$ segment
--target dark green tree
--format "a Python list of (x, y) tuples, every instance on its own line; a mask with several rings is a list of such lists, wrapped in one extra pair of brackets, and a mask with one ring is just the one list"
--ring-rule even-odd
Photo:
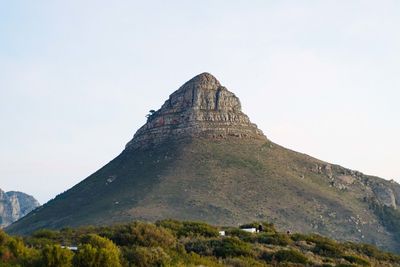
[(118, 247), (110, 240), (106, 238), (99, 236), (95, 234), (89, 234), (83, 238), (83, 244), (79, 248), (74, 258), (74, 266), (81, 267), (93, 267), (110, 266), (119, 267), (121, 266), (120, 257), (120, 251)]
[(40, 266), (53, 267), (68, 267), (72, 266), (72, 259), (74, 255), (72, 251), (68, 250), (69, 249), (62, 248), (58, 245), (47, 245), (42, 249), (41, 254)]

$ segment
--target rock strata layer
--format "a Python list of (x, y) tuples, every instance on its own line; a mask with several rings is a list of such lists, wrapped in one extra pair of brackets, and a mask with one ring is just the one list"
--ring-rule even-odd
[(5, 192), (0, 189), (0, 228), (6, 227), (13, 222), (16, 221), (27, 214), (34, 209), (40, 205), (38, 201), (33, 197), (24, 193), (15, 191)]
[(240, 100), (231, 92), (221, 85), (215, 77), (208, 73), (203, 73), (196, 76), (181, 86), (178, 90), (171, 94), (169, 98), (162, 106), (159, 110), (149, 112), (147, 123), (136, 132), (133, 139), (126, 146), (127, 149), (135, 149), (141, 147), (146, 147), (159, 144), (171, 138), (199, 137), (222, 138), (232, 137), (241, 138), (256, 138), (254, 139), (266, 138), (256, 125), (250, 122), (249, 118), (241, 110)]

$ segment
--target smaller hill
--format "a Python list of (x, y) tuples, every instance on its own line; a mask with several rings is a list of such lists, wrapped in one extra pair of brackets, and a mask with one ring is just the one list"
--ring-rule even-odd
[(0, 189), (0, 228), (5, 227), (21, 218), (26, 215), (40, 205), (38, 201), (32, 196), (24, 193), (15, 191), (5, 192)]
[(158, 266), (202, 266), (217, 267), (228, 266), (235, 267), (258, 266), (333, 266), (341, 267), (372, 266), (400, 266), (400, 256), (395, 254), (381, 251), (374, 246), (349, 242), (341, 243), (322, 236), (314, 234), (306, 235), (298, 233), (278, 232), (272, 223), (257, 222), (235, 227), (219, 227), (200, 222), (182, 221), (167, 219), (153, 223), (135, 222), (119, 225), (94, 227), (90, 226), (78, 228), (65, 228), (61, 230), (40, 230), (23, 239), (9, 236), (0, 230), (0, 262), (8, 266), (135, 266), (143, 267)]

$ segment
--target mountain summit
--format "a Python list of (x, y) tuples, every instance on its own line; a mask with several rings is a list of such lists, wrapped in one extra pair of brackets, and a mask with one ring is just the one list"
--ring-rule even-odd
[(400, 213), (398, 207), (400, 203), (400, 186), (396, 183), (331, 164), (282, 147), (268, 140), (241, 110), (240, 100), (224, 87), (211, 74), (203, 73), (191, 79), (172, 94), (159, 110), (150, 110), (146, 124), (137, 131), (120, 155), (81, 182), (7, 228), (10, 233), (26, 234), (41, 228), (62, 228), (67, 226), (100, 225), (138, 220), (153, 221), (166, 218), (202, 221), (222, 225), (236, 225), (253, 220), (274, 222), (279, 229), (302, 232), (315, 232), (338, 239), (369, 243), (391, 250), (400, 251)]
[(247, 115), (242, 112), (240, 100), (231, 92), (221, 85), (215, 77), (208, 73), (203, 73), (194, 77), (174, 92), (159, 110), (150, 112), (147, 123), (137, 131), (132, 140), (127, 144), (126, 148), (130, 149), (143, 148), (143, 146), (156, 145), (170, 138), (175, 139), (190, 137), (202, 137), (225, 138), (229, 136), (235, 136), (241, 138), (265, 139), (262, 132), (258, 129), (256, 125), (251, 123)]

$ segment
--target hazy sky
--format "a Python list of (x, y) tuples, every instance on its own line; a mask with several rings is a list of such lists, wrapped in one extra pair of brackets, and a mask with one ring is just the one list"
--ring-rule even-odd
[(42, 203), (66, 190), (104, 165), (121, 152), (134, 133), (145, 121), (145, 116), (150, 109), (158, 109), (173, 91), (193, 76), (205, 71), (212, 73), (241, 99), (243, 110), (272, 141), (318, 158), (366, 173), (400, 181), (400, 1), (377, 0), (373, 1), (330, 0), (310, 1), (235, 1), (231, 0), (195, 1), (34, 1), (0, 0), (0, 188), (4, 190), (19, 190), (33, 195)]

